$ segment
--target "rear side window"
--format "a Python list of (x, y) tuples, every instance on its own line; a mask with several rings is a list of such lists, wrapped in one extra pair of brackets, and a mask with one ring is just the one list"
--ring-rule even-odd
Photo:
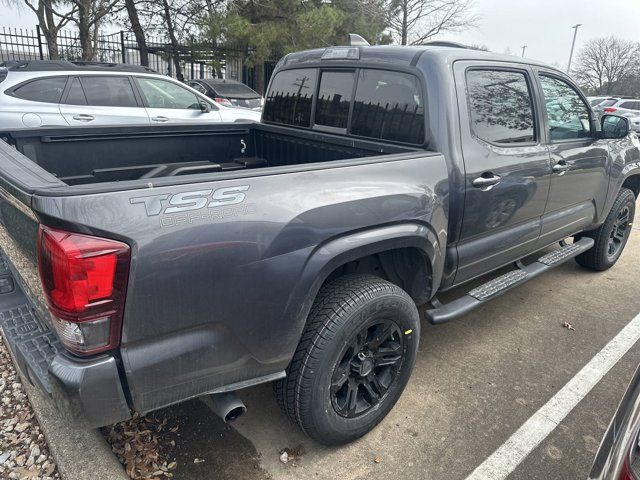
[(296, 126), (310, 127), (311, 112), (316, 82), (316, 69), (299, 69), (279, 72), (273, 79), (269, 93), (266, 99), (263, 114), (263, 119), (268, 122), (278, 123)]
[(138, 107), (135, 97), (134, 92), (128, 77), (110, 76), (86, 76), (81, 79), (82, 84), (88, 105), (95, 106), (126, 107)]
[(369, 69), (361, 69), (358, 76), (351, 126), (351, 133), (360, 136), (416, 144), (422, 143), (424, 138), (424, 108), (419, 80), (414, 75), (397, 72)]
[(65, 104), (74, 105), (87, 105), (87, 101), (81, 84), (78, 78), (73, 78), (69, 91), (64, 102)]
[(640, 110), (640, 101), (627, 101), (629, 102), (625, 102), (620, 105), (621, 108), (636, 110)]
[(490, 70), (469, 70), (466, 75), (469, 107), (473, 131), (477, 137), (489, 143), (505, 145), (534, 142), (535, 138), (535, 125), (531, 94), (525, 74), (521, 72)]
[(326, 71), (321, 74), (315, 120), (315, 124), (329, 126), (343, 129), (347, 129), (349, 110), (352, 96), (354, 79), (354, 72), (336, 72)]
[(13, 90), (12, 94), (19, 98), (31, 101), (51, 103), (59, 103), (67, 81), (67, 77), (46, 77), (26, 83)]

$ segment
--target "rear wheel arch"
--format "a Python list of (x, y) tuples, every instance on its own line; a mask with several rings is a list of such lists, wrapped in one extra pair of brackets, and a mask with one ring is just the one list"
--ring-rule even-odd
[(398, 277), (407, 271), (406, 265), (404, 271), (400, 265), (411, 259), (420, 259), (421, 263), (419, 268), (429, 276), (431, 283), (428, 287), (430, 295), (438, 286), (441, 278), (444, 261), (444, 246), (439, 243), (438, 238), (432, 227), (414, 222), (384, 226), (363, 230), (335, 238), (317, 247), (307, 261), (299, 283), (304, 290), (305, 303), (309, 302), (309, 307), (322, 286), (328, 281), (347, 273), (355, 273), (348, 270), (355, 268), (358, 273), (369, 273), (388, 280), (404, 289), (406, 287), (410, 289), (406, 281)]
[(630, 176), (625, 179), (620, 188), (627, 188), (632, 191), (637, 199), (640, 194), (640, 172)]
[[(309, 254), (294, 290), (290, 294), (288, 304), (283, 315), (283, 320), (287, 325), (287, 356), (292, 357), (300, 339), (313, 303), (323, 285), (330, 279), (338, 278), (347, 266), (356, 263), (371, 265), (377, 265), (371, 259), (372, 255), (386, 257), (395, 254), (383, 253), (401, 250), (403, 259), (415, 257), (418, 253), (407, 253), (418, 251), (424, 263), (423, 271), (428, 271), (430, 283), (419, 294), (420, 288), (416, 286), (409, 287), (401, 285), (401, 289), (408, 288), (413, 290), (412, 297), (417, 304), (426, 302), (440, 285), (444, 263), (444, 241), (440, 241), (432, 227), (414, 222), (384, 226), (359, 231), (331, 239), (317, 247)], [(374, 272), (368, 271), (377, 276), (385, 278)]]
[(391, 282), (408, 293), (417, 305), (425, 304), (430, 300), (433, 289), (433, 268), (430, 259), (424, 251), (417, 247), (401, 247), (381, 251), (353, 259), (338, 266), (327, 276), (322, 285), (342, 276), (353, 274), (369, 274)]

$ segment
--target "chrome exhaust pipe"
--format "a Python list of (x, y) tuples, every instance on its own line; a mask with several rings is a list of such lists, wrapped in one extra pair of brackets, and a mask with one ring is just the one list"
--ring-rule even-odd
[(234, 391), (215, 394), (205, 395), (200, 398), (213, 412), (227, 423), (231, 422), (235, 420), (245, 413), (247, 409), (243, 402), (238, 398)]

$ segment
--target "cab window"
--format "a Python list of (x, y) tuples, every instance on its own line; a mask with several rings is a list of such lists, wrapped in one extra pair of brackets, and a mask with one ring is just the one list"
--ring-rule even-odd
[(273, 78), (269, 92), (265, 102), (263, 113), (263, 119), (268, 122), (304, 127), (310, 127), (312, 106), (316, 84), (317, 73), (315, 69), (298, 69), (281, 71)]
[(424, 139), (424, 107), (419, 80), (413, 75), (404, 73), (372, 69), (360, 69), (358, 76), (350, 132), (354, 135), (413, 144), (421, 144)]
[(468, 102), (473, 133), (480, 139), (490, 143), (507, 146), (533, 142), (535, 138), (535, 124), (532, 98), (527, 79), (524, 72), (501, 70), (479, 70), (475, 69), (468, 71), (466, 75)]
[(574, 88), (566, 82), (558, 78), (540, 74), (540, 81), (543, 91), (551, 141), (578, 139), (591, 137), (591, 132), (589, 108)]
[(354, 77), (354, 72), (340, 72), (324, 71), (321, 75), (315, 118), (315, 124), (333, 127), (343, 129), (347, 129), (349, 111), (353, 89)]

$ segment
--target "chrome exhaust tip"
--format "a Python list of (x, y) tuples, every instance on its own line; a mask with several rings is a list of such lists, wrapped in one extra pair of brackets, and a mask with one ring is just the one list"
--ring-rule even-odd
[(234, 391), (215, 394), (205, 395), (200, 398), (210, 409), (226, 423), (229, 423), (234, 421), (245, 413), (246, 413), (247, 409), (243, 402), (238, 398)]

